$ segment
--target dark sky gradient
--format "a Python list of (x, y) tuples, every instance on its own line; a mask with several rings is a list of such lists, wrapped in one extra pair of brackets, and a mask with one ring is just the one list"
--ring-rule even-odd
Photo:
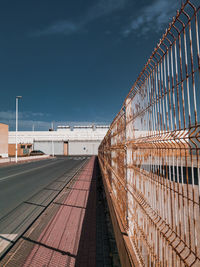
[(23, 99), (19, 102), (20, 116), (20, 129), (31, 130), (33, 122), (37, 129), (48, 130), (49, 123), (53, 121), (59, 123), (110, 123), (120, 108), (125, 98), (169, 22), (171, 17), (175, 15), (180, 3), (172, 0), (142, 0), (138, 1), (126, 0), (28, 0), (2, 0), (0, 4), (0, 30), (1, 34), (0, 67), (0, 86), (1, 90), (0, 107), (0, 122), (9, 123), (10, 129), (14, 130), (15, 108), (15, 95), (22, 95)]

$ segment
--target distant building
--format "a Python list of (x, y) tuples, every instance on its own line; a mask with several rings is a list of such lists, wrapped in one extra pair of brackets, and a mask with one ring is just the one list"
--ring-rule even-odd
[[(72, 126), (74, 127), (66, 126), (58, 126), (56, 131), (18, 131), (18, 143), (21, 145), (32, 145), (32, 149), (36, 150), (40, 150), (47, 154), (52, 155), (50, 154), (59, 155), (90, 155), (98, 153), (98, 148), (107, 131), (110, 127), (106, 125), (92, 125), (84, 126), (80, 125), (78, 126)], [(9, 134), (9, 144), (15, 144), (15, 132), (10, 131)]]
[(8, 125), (0, 123), (0, 156), (3, 157), (8, 157)]

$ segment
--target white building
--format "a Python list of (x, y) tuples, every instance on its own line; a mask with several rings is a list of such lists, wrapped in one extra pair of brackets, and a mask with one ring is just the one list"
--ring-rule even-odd
[[(56, 131), (18, 131), (18, 143), (25, 144), (32, 144), (34, 150), (40, 150), (47, 154), (64, 155), (90, 155), (98, 153), (98, 148), (107, 131), (110, 127), (106, 125), (91, 125), (87, 126), (72, 126), (74, 127), (66, 126), (58, 126)], [(10, 131), (9, 135), (8, 144), (15, 144), (15, 131)]]

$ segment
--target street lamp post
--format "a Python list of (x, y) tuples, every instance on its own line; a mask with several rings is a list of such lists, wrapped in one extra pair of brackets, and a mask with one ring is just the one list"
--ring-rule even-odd
[[(53, 135), (52, 138), (52, 155), (54, 158), (54, 146)], [(52, 121), (51, 128), (53, 132), (54, 130), (54, 128), (53, 123)]]
[(17, 138), (18, 126), (18, 99), (22, 98), (22, 96), (16, 96), (16, 148), (15, 157), (15, 161), (17, 164), (18, 149), (18, 142)]

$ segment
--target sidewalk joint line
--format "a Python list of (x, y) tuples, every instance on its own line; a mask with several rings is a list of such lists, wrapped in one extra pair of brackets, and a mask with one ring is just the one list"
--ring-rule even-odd
[(5, 237), (0, 235), (0, 239), (2, 239), (6, 241), (10, 242), (14, 244), (16, 242)]
[(43, 207), (47, 207), (44, 205), (35, 203), (27, 201), (24, 201), (24, 203), (36, 206)]
[(60, 191), (60, 189), (54, 189), (48, 188), (44, 188), (44, 190), (56, 191)]
[(57, 248), (55, 248), (51, 246), (45, 244), (38, 241), (33, 240), (27, 237), (23, 236), (22, 239), (24, 239), (26, 241), (33, 243), (37, 245), (42, 246), (48, 249), (61, 253), (62, 255), (66, 255), (71, 257), (76, 258), (76, 255), (69, 253), (71, 252), (61, 250)]
[(66, 188), (72, 190), (85, 191), (89, 191), (89, 189), (85, 189), (75, 188), (68, 187)]
[(86, 207), (78, 206), (66, 204), (57, 202), (53, 202), (53, 204), (64, 206), (72, 207), (75, 208), (86, 209)]

